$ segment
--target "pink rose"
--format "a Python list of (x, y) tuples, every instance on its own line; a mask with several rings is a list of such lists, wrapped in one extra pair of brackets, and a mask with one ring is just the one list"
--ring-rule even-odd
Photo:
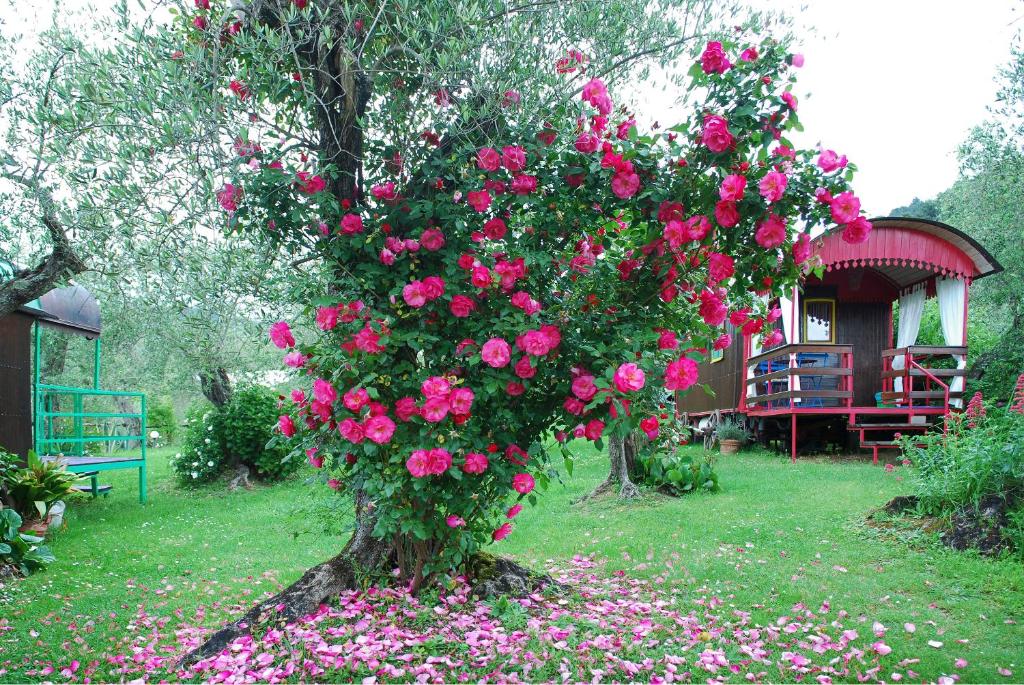
[(636, 194), (640, 186), (640, 181), (639, 177), (636, 173), (631, 171), (627, 172), (620, 171), (615, 174), (612, 179), (611, 185), (613, 193), (621, 199), (627, 199)]
[(452, 460), (451, 454), (447, 450), (440, 448), (429, 449), (427, 460), (427, 470), (430, 475), (441, 475), (451, 466)]
[(584, 402), (589, 402), (597, 392), (597, 388), (594, 382), (594, 376), (590, 375), (580, 375), (573, 380), (571, 388), (574, 395)]
[(372, 416), (363, 424), (363, 431), (366, 437), (376, 444), (384, 444), (389, 442), (395, 431), (396, 427), (393, 421), (386, 416)]
[(309, 359), (299, 351), (292, 351), (285, 355), (283, 360), (285, 365), (291, 368), (301, 368)]
[(489, 288), (492, 284), (492, 279), (490, 270), (483, 266), (475, 266), (471, 272), (471, 284), (478, 288)]
[(821, 152), (817, 160), (817, 163), (824, 173), (829, 173), (838, 169), (843, 168), (848, 164), (846, 155), (839, 156), (834, 150), (828, 149)]
[(287, 322), (283, 321), (278, 321), (270, 326), (269, 333), (270, 339), (274, 345), (281, 349), (286, 349), (295, 346), (295, 340)]
[(243, 194), (242, 188), (229, 183), (226, 183), (216, 195), (218, 202), (223, 209), (230, 214), (237, 211), (238, 205), (242, 198)]
[(537, 187), (537, 177), (530, 175), (521, 175), (516, 176), (513, 180), (511, 186), (511, 193), (519, 195), (526, 195), (536, 191)]
[(333, 404), (337, 398), (337, 391), (331, 383), (323, 379), (318, 378), (313, 381), (313, 395), (316, 400), (322, 403), (329, 405)]
[(487, 470), (489, 464), (489, 460), (485, 454), (476, 452), (466, 454), (465, 458), (465, 462), (462, 469), (465, 473), (472, 474), (480, 474)]
[(449, 411), (449, 402), (445, 395), (440, 397), (431, 397), (425, 401), (421, 411), (421, 414), (425, 420), (431, 423), (437, 423), (443, 420), (447, 415)]
[(423, 279), (421, 287), (424, 295), (427, 300), (434, 300), (444, 294), (445, 290), (445, 282), (440, 276), (429, 276)]
[(346, 235), (355, 235), (363, 232), (364, 228), (362, 219), (359, 215), (350, 213), (343, 216), (340, 225), (341, 232)]
[(699, 373), (698, 365), (695, 361), (686, 357), (680, 357), (680, 358), (668, 364), (665, 374), (665, 388), (668, 390), (684, 390), (696, 383)]
[(873, 229), (872, 223), (864, 217), (858, 216), (844, 227), (841, 237), (846, 242), (854, 244), (865, 242), (868, 238)]
[(507, 231), (507, 227), (504, 221), (500, 218), (495, 217), (484, 223), (483, 230), (484, 234), (491, 240), (499, 240), (504, 237)]
[(766, 201), (770, 203), (778, 201), (783, 195), (788, 184), (788, 180), (785, 174), (777, 171), (771, 171), (759, 181), (759, 192)]
[(523, 508), (522, 504), (518, 503), (509, 508), (506, 514), (506, 518), (511, 519), (515, 518), (522, 510)]
[(517, 362), (514, 367), (515, 374), (520, 378), (525, 379), (529, 379), (535, 376), (536, 370), (531, 364), (528, 356), (522, 356)]
[(643, 388), (645, 384), (645, 375), (642, 369), (636, 363), (628, 362), (620, 365), (616, 370), (613, 376), (613, 381), (615, 386), (618, 391), (624, 393), (637, 391)]
[(365, 436), (363, 426), (357, 421), (351, 418), (347, 418), (338, 424), (338, 431), (345, 439), (354, 444), (358, 444), (362, 442)]
[(807, 261), (810, 257), (812, 252), (811, 240), (809, 234), (801, 233), (793, 244), (792, 253), (795, 264), (801, 264)]
[(325, 306), (317, 307), (316, 316), (316, 325), (321, 329), (326, 331), (331, 330), (337, 325), (339, 313), (336, 307)]
[(451, 389), (450, 383), (445, 378), (438, 376), (433, 376), (426, 379), (421, 385), (421, 391), (426, 398), (441, 397), (447, 398)]
[(596, 134), (587, 132), (589, 133), (583, 133), (578, 136), (574, 144), (575, 148), (581, 153), (590, 154), (596, 152), (600, 145), (600, 140)]
[(463, 527), (467, 524), (464, 519), (458, 516), (454, 515), (449, 515), (446, 519), (446, 523), (448, 527), (453, 528)]
[(422, 232), (419, 242), (421, 246), (428, 251), (439, 251), (445, 244), (445, 239), (443, 233), (437, 229), (427, 229)]
[(458, 318), (467, 318), (476, 308), (476, 302), (471, 298), (464, 295), (454, 295), (450, 304), (451, 313)]
[(756, 243), (766, 249), (772, 249), (782, 244), (786, 240), (787, 230), (785, 222), (782, 218), (775, 214), (771, 214), (759, 223), (755, 236)]
[(363, 388), (359, 388), (350, 390), (343, 395), (343, 403), (351, 412), (357, 412), (370, 401), (367, 390)]
[(716, 350), (723, 350), (727, 348), (731, 345), (732, 341), (732, 337), (729, 333), (724, 333), (715, 340), (712, 347)]
[(722, 200), (715, 204), (715, 218), (718, 224), (724, 228), (730, 228), (736, 226), (739, 222), (740, 218), (736, 202), (732, 201)]
[(513, 476), (512, 482), (512, 486), (515, 491), (523, 495), (527, 494), (533, 490), (535, 486), (535, 481), (531, 474), (525, 473), (518, 473)]
[(728, 309), (722, 299), (712, 291), (708, 290), (703, 290), (700, 295), (701, 302), (698, 311), (703, 320), (710, 326), (720, 326), (725, 320), (728, 313)]
[(404, 300), (410, 307), (419, 308), (423, 306), (428, 301), (425, 293), (422, 282), (418, 280), (414, 280), (403, 287), (402, 295)]
[(296, 431), (296, 427), (292, 418), (287, 415), (279, 415), (278, 425), (279, 429), (284, 436), (289, 438), (295, 435)]
[(845, 191), (836, 196), (831, 200), (830, 205), (831, 214), (834, 221), (838, 224), (846, 224), (851, 222), (859, 216), (861, 202), (851, 191)]
[(730, 174), (724, 179), (719, 190), (719, 195), (720, 199), (735, 202), (743, 199), (747, 182), (746, 177), (738, 174)]
[(479, 150), (477, 154), (477, 164), (480, 169), (490, 172), (496, 171), (500, 167), (501, 161), (500, 155), (495, 149), (488, 147), (484, 147)]
[(485, 342), (481, 350), (481, 357), (483, 361), (493, 368), (501, 368), (507, 365), (511, 359), (511, 347), (503, 338), (492, 338)]
[(724, 117), (708, 114), (704, 119), (701, 140), (703, 144), (709, 148), (712, 152), (719, 153), (726, 151), (733, 144), (733, 138), (731, 133), (728, 128), (728, 122)]
[(524, 394), (526, 389), (524, 385), (518, 382), (513, 381), (509, 381), (506, 385), (505, 391), (509, 396), (516, 397), (520, 396)]
[(659, 421), (657, 417), (653, 416), (644, 419), (640, 421), (640, 428), (650, 440), (653, 440), (659, 436)]
[(414, 450), (406, 463), (407, 469), (412, 476), (416, 478), (421, 478), (429, 475), (428, 464), (429, 466), (429, 453), (425, 450)]
[(526, 154), (524, 148), (517, 146), (505, 146), (502, 151), (502, 164), (507, 170), (514, 173), (520, 171), (525, 167), (526, 159)]
[(453, 414), (460, 415), (467, 415), (471, 413), (472, 404), (475, 398), (474, 392), (468, 388), (457, 388), (450, 393), (448, 399), (450, 410)]
[(678, 342), (677, 335), (672, 331), (666, 330), (661, 332), (658, 341), (658, 348), (661, 350), (665, 350), (676, 349), (678, 346)]
[(469, 191), (467, 194), (467, 201), (470, 206), (478, 212), (484, 212), (491, 205), (491, 196), (487, 190), (482, 190), (478, 191)]
[(571, 414), (579, 416), (585, 411), (585, 406), (583, 402), (573, 397), (567, 397), (563, 404), (564, 409)]
[(318, 454), (316, 448), (311, 448), (306, 450), (308, 462), (315, 468), (320, 469), (323, 467), (324, 457)]
[(419, 415), (420, 411), (416, 404), (415, 398), (410, 397), (403, 397), (396, 401), (395, 406), (395, 413), (398, 418), (404, 422), (408, 422), (415, 416)]
[(726, 55), (720, 42), (716, 41), (709, 42), (701, 56), (701, 62), (702, 70), (707, 74), (717, 73), (722, 74), (732, 66)]
[(495, 541), (500, 541), (506, 538), (512, 531), (513, 526), (509, 523), (505, 523), (498, 528), (492, 532), (492, 539)]
[(584, 436), (591, 441), (596, 441), (602, 437), (605, 426), (603, 421), (597, 419), (593, 419), (587, 423), (584, 429)]

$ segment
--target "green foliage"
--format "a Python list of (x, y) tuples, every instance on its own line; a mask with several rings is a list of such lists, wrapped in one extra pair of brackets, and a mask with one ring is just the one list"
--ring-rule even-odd
[(221, 411), (208, 403), (191, 408), (187, 416), (181, 450), (170, 458), (170, 465), (181, 485), (196, 485), (214, 480), (223, 472), (227, 465), (226, 455), (221, 437), (223, 419)]
[(637, 457), (637, 480), (643, 484), (676, 495), (702, 490), (710, 492), (719, 492), (719, 478), (714, 469), (715, 461), (713, 453), (709, 452), (697, 453), (693, 450), (666, 448), (660, 444), (657, 448), (649, 450), (641, 450)]
[(56, 559), (47, 546), (41, 544), (45, 538), (18, 532), (24, 520), (14, 509), (0, 509), (0, 565), (5, 564), (13, 565), (24, 575), (28, 575), (47, 566)]
[(719, 441), (724, 440), (738, 440), (745, 443), (750, 437), (749, 431), (739, 423), (730, 418), (726, 418), (720, 423), (715, 430), (716, 436)]
[(44, 518), (50, 506), (55, 502), (64, 498), (73, 492), (73, 485), (78, 480), (78, 476), (67, 471), (63, 465), (57, 461), (43, 462), (35, 453), (30, 451), (26, 467), (9, 472), (5, 477), (5, 486), (14, 509), (26, 519)]
[(220, 428), (225, 451), (233, 458), (253, 469), (257, 478), (270, 481), (282, 479), (292, 474), (302, 462), (290, 457), (290, 447), (281, 441), (275, 440), (273, 431), (279, 414), (278, 408), (279, 400), (276, 394), (267, 388), (253, 385), (235, 390), (230, 400), (221, 411), (222, 419)]
[(279, 480), (293, 473), (302, 462), (289, 456), (289, 448), (274, 438), (273, 430), (278, 414), (278, 398), (272, 391), (261, 386), (247, 386), (236, 390), (227, 404), (219, 408), (209, 404), (199, 405), (190, 411), (181, 451), (172, 457), (171, 465), (180, 483), (187, 485), (208, 482), (216, 479), (227, 469), (237, 464), (247, 465), (255, 477), (270, 481)]
[(150, 398), (147, 404), (147, 432), (155, 431), (159, 433), (161, 442), (165, 444), (173, 444), (176, 437), (177, 427), (173, 407), (166, 398)]
[(921, 436), (903, 436), (900, 440), (904, 454), (917, 467), (911, 480), (923, 514), (948, 515), (967, 507), (977, 507), (981, 500), (992, 495), (1000, 496), (1012, 504), (1024, 497), (1024, 415), (990, 406), (984, 413), (970, 410), (947, 417), (947, 432), (933, 431)]
[(915, 197), (910, 204), (905, 206), (896, 208), (890, 211), (889, 215), (895, 217), (904, 217), (934, 220), (940, 220), (939, 209), (935, 199), (925, 200)]

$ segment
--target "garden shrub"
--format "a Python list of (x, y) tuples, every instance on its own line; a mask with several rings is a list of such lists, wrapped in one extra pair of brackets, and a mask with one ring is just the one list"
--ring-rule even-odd
[(700, 490), (715, 492), (719, 490), (718, 476), (714, 470), (714, 455), (709, 451), (697, 456), (688, 451), (667, 449), (658, 449), (639, 454), (637, 462), (640, 482), (672, 495), (679, 495)]
[(44, 568), (56, 560), (49, 548), (41, 543), (45, 540), (41, 537), (19, 532), (23, 519), (14, 509), (0, 509), (0, 565), (10, 565), (26, 576), (37, 570)]
[(184, 484), (197, 484), (214, 480), (235, 464), (245, 464), (258, 479), (270, 481), (279, 480), (293, 473), (302, 462), (289, 458), (289, 449), (278, 440), (272, 440), (279, 411), (277, 396), (269, 389), (259, 386), (248, 386), (236, 390), (227, 404), (220, 408), (209, 405), (193, 408), (190, 412), (181, 451), (172, 458), (171, 465), (180, 482)]
[(984, 405), (978, 392), (963, 413), (951, 414), (947, 419), (947, 432), (934, 431), (922, 436), (904, 436), (900, 438), (904, 453), (917, 468), (912, 480), (922, 513), (933, 515), (949, 515), (968, 507), (978, 507), (981, 501), (993, 495), (1003, 497), (1011, 507), (1024, 497), (1024, 415), (1015, 410)]
[(146, 419), (147, 423), (147, 432), (151, 433), (157, 431), (163, 444), (174, 444), (177, 431), (177, 427), (173, 408), (170, 402), (164, 398), (155, 398), (147, 403)]
[(224, 449), (229, 455), (250, 467), (257, 477), (264, 480), (280, 480), (293, 473), (301, 463), (298, 459), (289, 459), (290, 448), (279, 440), (272, 440), (279, 415), (278, 396), (268, 388), (253, 385), (236, 390), (221, 412), (221, 429)]

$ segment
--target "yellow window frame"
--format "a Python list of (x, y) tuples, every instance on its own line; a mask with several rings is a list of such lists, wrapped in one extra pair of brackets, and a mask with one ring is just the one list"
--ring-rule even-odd
[(721, 350), (712, 348), (709, 355), (709, 359), (710, 363), (714, 363), (721, 362), (724, 358), (725, 351), (722, 348)]
[[(803, 314), (801, 324), (801, 334), (802, 342), (806, 343), (829, 344), (834, 344), (836, 340), (836, 302), (835, 298), (828, 298), (819, 297), (815, 298), (807, 298), (803, 300)], [(827, 303), (830, 308), (830, 319), (829, 334), (830, 336), (828, 340), (809, 340), (807, 336), (808, 328), (808, 305), (812, 303)]]

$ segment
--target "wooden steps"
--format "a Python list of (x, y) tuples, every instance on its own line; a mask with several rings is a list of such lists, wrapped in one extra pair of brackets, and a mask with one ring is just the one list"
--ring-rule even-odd
[(855, 423), (848, 425), (847, 429), (853, 431), (858, 430), (927, 430), (933, 425), (928, 423)]

